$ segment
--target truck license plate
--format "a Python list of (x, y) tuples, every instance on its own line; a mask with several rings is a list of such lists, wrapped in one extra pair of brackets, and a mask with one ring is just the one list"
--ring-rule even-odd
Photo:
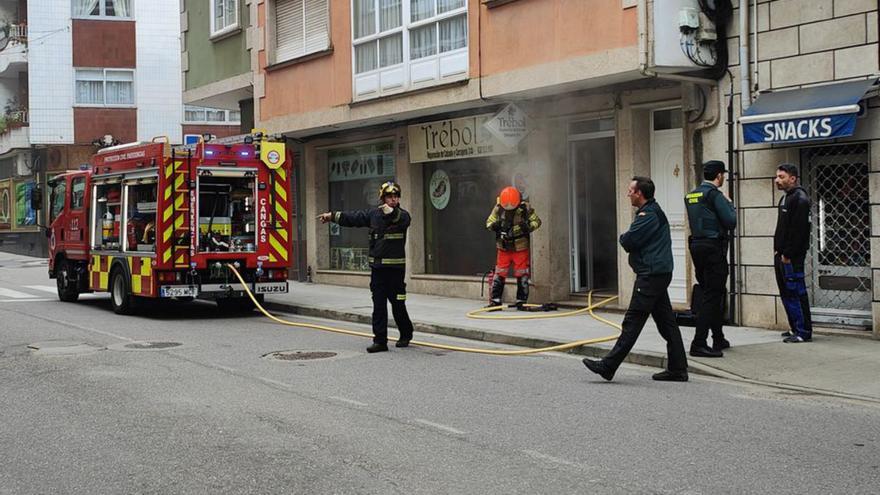
[(198, 289), (193, 286), (177, 286), (179, 287), (162, 286), (160, 289), (160, 297), (196, 297), (198, 294)]
[(270, 283), (261, 283), (255, 284), (255, 288), (254, 292), (258, 294), (286, 293), (288, 292), (288, 286), (287, 282), (274, 282)]

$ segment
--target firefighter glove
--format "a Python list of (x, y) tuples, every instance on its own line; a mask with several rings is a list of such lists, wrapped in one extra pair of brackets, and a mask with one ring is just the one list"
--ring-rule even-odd
[(394, 209), (386, 204), (384, 204), (380, 206), (381, 211), (382, 209), (383, 214), (388, 215), (392, 213)]

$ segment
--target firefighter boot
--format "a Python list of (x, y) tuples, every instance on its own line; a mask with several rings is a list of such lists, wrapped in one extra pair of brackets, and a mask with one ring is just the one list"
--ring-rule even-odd
[(528, 299), (529, 293), (529, 277), (527, 276), (517, 277), (517, 282), (516, 305), (518, 310), (524, 310)]
[(500, 306), (502, 305), (502, 298), (505, 281), (505, 277), (495, 276), (493, 279), (488, 307), (499, 307), (495, 311), (500, 310)]

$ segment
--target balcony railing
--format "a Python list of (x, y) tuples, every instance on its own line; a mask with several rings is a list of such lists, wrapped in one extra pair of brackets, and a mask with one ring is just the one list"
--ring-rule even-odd
[(26, 23), (18, 23), (14, 24), (10, 24), (0, 27), (6, 33), (5, 46), (0, 47), (2, 49), (11, 46), (27, 43), (27, 35), (28, 29)]
[(27, 43), (27, 24), (23, 23), (19, 24), (12, 24), (10, 27), (10, 32), (9, 37), (11, 42), (15, 42), (24, 44)]
[(29, 122), (28, 110), (15, 110), (11, 111), (7, 111), (4, 115), (0, 116), (0, 134), (4, 134), (15, 129), (28, 126)]

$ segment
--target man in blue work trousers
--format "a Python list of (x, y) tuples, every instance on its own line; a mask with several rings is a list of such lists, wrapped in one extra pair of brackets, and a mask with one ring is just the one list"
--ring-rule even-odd
[(806, 288), (804, 267), (806, 254), (809, 248), (811, 225), (810, 219), (811, 205), (809, 196), (803, 187), (798, 185), (799, 173), (797, 166), (790, 164), (781, 164), (777, 169), (775, 181), (776, 188), (785, 192), (778, 205), (778, 216), (774, 239), (774, 264), (777, 284), (788, 319), (790, 329), (782, 334), (785, 343), (799, 343), (812, 341), (812, 327), (809, 301)]
[(406, 309), (405, 258), (406, 233), (411, 221), (410, 214), (399, 206), (401, 188), (397, 183), (389, 181), (380, 186), (378, 196), (381, 202), (379, 206), (364, 210), (327, 212), (317, 216), (323, 223), (332, 222), (344, 227), (369, 227), (369, 262), (371, 269), (370, 287), (373, 301), (372, 327), (374, 336), (373, 343), (366, 349), (368, 353), (387, 352), (387, 305), (390, 301), (393, 316), (400, 333), (400, 337), (395, 346), (400, 348), (408, 346), (413, 334), (413, 325)]
[(611, 351), (601, 360), (583, 359), (583, 363), (591, 371), (610, 381), (638, 338), (649, 315), (653, 317), (659, 332), (667, 343), (668, 369), (652, 376), (653, 380), (684, 382), (688, 381), (687, 360), (681, 336), (670, 301), (667, 290), (672, 278), (673, 261), (669, 223), (666, 216), (654, 198), (655, 186), (649, 177), (633, 177), (627, 193), (633, 207), (639, 208), (628, 231), (621, 235), (619, 241), (624, 250), (629, 253), (629, 263), (636, 275), (632, 297), (622, 324), (622, 332)]

